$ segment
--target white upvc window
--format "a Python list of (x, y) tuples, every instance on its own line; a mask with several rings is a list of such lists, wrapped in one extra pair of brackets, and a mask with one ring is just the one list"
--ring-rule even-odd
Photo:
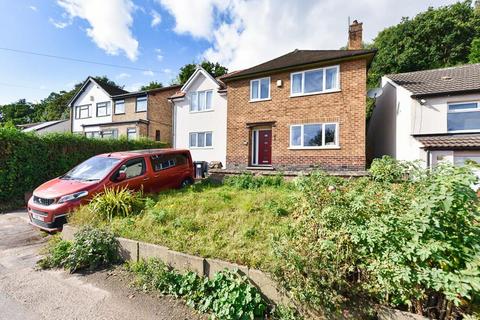
[(117, 114), (124, 114), (125, 112), (125, 100), (116, 100), (114, 103), (114, 113)]
[(137, 97), (136, 100), (136, 112), (143, 112), (147, 111), (147, 97), (145, 96), (141, 96), (143, 97)]
[(96, 116), (99, 117), (109, 116), (111, 113), (110, 102), (101, 102), (96, 104)]
[(189, 134), (189, 147), (192, 148), (203, 148), (212, 147), (212, 132), (192, 132), (190, 133)]
[(340, 90), (340, 69), (339, 64), (335, 66), (333, 66), (291, 73), (291, 96), (298, 96), (315, 94), (333, 92)]
[(311, 124), (298, 124), (290, 126), (290, 149), (318, 149), (339, 148), (339, 136), (338, 123), (313, 123)]
[(447, 122), (447, 129), (449, 132), (462, 131), (466, 132), (471, 131), (480, 131), (480, 101), (471, 101), (473, 102), (448, 103)]
[(127, 128), (127, 140), (133, 140), (137, 138), (137, 132), (136, 128)]
[(256, 101), (269, 100), (270, 98), (270, 81), (271, 81), (270, 77), (265, 77), (267, 78), (255, 79), (250, 81), (250, 101), (252, 102)]
[(190, 112), (199, 112), (212, 110), (212, 102), (213, 90), (206, 90), (202, 91), (190, 92)]

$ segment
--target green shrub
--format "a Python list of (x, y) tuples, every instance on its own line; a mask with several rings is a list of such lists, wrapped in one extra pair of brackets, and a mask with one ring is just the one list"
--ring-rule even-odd
[(114, 217), (127, 217), (141, 213), (145, 205), (145, 201), (140, 192), (136, 192), (125, 187), (123, 188), (106, 188), (103, 192), (98, 194), (92, 199), (88, 205), (89, 209), (96, 215), (111, 222)]
[(124, 138), (107, 140), (95, 139), (89, 139), (81, 135), (69, 134), (57, 134), (38, 135), (31, 133), (24, 133), (12, 128), (0, 128), (0, 211), (23, 203), (24, 193), (33, 191), (38, 186), (44, 182), (63, 174), (83, 161), (95, 155), (103, 153), (126, 150), (157, 148), (165, 147), (167, 145), (146, 139), (128, 140)]
[(285, 182), (283, 176), (279, 174), (271, 176), (258, 176), (256, 177), (252, 174), (244, 173), (240, 175), (235, 175), (229, 176), (224, 179), (224, 184), (233, 187), (240, 189), (257, 189), (261, 187), (271, 186), (274, 187), (278, 187), (282, 186)]
[(432, 171), (424, 170), (411, 171), (407, 178), (397, 183), (388, 183), (399, 178), (401, 174), (387, 175), (396, 179), (361, 178), (354, 180), (345, 180), (315, 173), (296, 182), (301, 193), (296, 214), (299, 218), (293, 232), (276, 240), (276, 251), (279, 263), (276, 274), (285, 287), (295, 298), (314, 310), (330, 309), (334, 312), (356, 300), (367, 301), (406, 308), (411, 311), (435, 318), (449, 313), (452, 317), (461, 313), (480, 292), (480, 247), (479, 200), (471, 185), (478, 180), (467, 167), (460, 168), (442, 164)]
[(381, 158), (374, 159), (370, 167), (369, 171), (373, 179), (380, 182), (396, 182), (400, 181), (404, 179), (406, 174), (406, 167), (405, 163), (400, 162), (396, 160), (389, 156), (384, 156)]
[(63, 240), (58, 236), (53, 236), (49, 241), (46, 248), (45, 256), (37, 262), (38, 267), (42, 269), (58, 268), (63, 266), (65, 262), (68, 257), (71, 247), (71, 242)]
[(267, 305), (257, 288), (250, 284), (247, 278), (227, 270), (216, 273), (212, 280), (199, 276), (193, 272), (188, 272), (183, 275), (168, 267), (162, 261), (155, 259), (131, 263), (127, 264), (128, 269), (137, 275), (137, 283), (147, 289), (154, 289), (160, 291), (161, 293), (183, 298), (189, 306), (193, 307), (202, 312), (211, 312), (214, 318), (223, 319), (261, 319), (265, 317)]
[(55, 240), (50, 243), (47, 251), (47, 255), (38, 262), (38, 267), (45, 268), (62, 267), (72, 272), (83, 269), (88, 269), (92, 270), (101, 267), (105, 267), (119, 260), (118, 251), (118, 243), (114, 236), (111, 232), (106, 231), (89, 227), (85, 227), (75, 233), (73, 242), (59, 240)]

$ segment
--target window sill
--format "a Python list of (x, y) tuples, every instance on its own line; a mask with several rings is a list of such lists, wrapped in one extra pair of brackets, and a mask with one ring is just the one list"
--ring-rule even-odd
[(265, 99), (261, 99), (249, 100), (250, 103), (262, 102), (263, 101), (268, 101), (272, 100), (271, 98), (267, 98)]
[(124, 112), (122, 113), (114, 113), (114, 115), (123, 115), (127, 114)]
[(325, 146), (321, 147), (288, 147), (289, 150), (336, 150), (341, 149), (340, 146)]
[(147, 110), (137, 111), (136, 109), (135, 113), (142, 113), (147, 112)]
[(98, 115), (95, 117), (99, 118), (102, 118), (110, 116), (110, 114), (106, 115)]
[(319, 95), (332, 93), (336, 93), (341, 92), (341, 89), (335, 89), (337, 90), (333, 90), (318, 92), (306, 93), (296, 94), (292, 94), (288, 97), (293, 98), (307, 96), (315, 95)]
[(213, 147), (189, 147), (189, 149), (194, 150), (211, 150), (215, 148)]
[(214, 110), (213, 108), (211, 109), (199, 111), (189, 111), (190, 114), (204, 113), (213, 112)]
[(480, 133), (480, 129), (474, 129), (472, 130), (450, 130), (446, 132), (449, 133), (453, 133), (451, 134), (460, 133)]

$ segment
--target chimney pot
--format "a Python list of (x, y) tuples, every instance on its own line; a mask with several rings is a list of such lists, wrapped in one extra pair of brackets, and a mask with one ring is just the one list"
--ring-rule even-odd
[(349, 27), (349, 34), (348, 49), (351, 50), (355, 50), (362, 49), (362, 39), (363, 27), (363, 23), (360, 22), (360, 23), (356, 20), (354, 20), (352, 24)]

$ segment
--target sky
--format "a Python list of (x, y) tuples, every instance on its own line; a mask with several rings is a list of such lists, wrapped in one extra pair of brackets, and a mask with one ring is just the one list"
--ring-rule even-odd
[(37, 102), (46, 97), (53, 91), (70, 90), (75, 84), (83, 81), (89, 76), (105, 75), (130, 91), (138, 90), (140, 86), (156, 80), (166, 85), (171, 83), (183, 65), (205, 59), (225, 65), (231, 71), (246, 68), (276, 57), (296, 49), (338, 49), (347, 43), (348, 19), (362, 21), (364, 29), (364, 41), (371, 41), (380, 30), (400, 22), (402, 17), (411, 17), (431, 6), (436, 7), (456, 2), (445, 0), (358, 0), (354, 1), (340, 0), (17, 0), (13, 1), (1, 0), (0, 5), (0, 104), (6, 104), (24, 98), (31, 102)]

